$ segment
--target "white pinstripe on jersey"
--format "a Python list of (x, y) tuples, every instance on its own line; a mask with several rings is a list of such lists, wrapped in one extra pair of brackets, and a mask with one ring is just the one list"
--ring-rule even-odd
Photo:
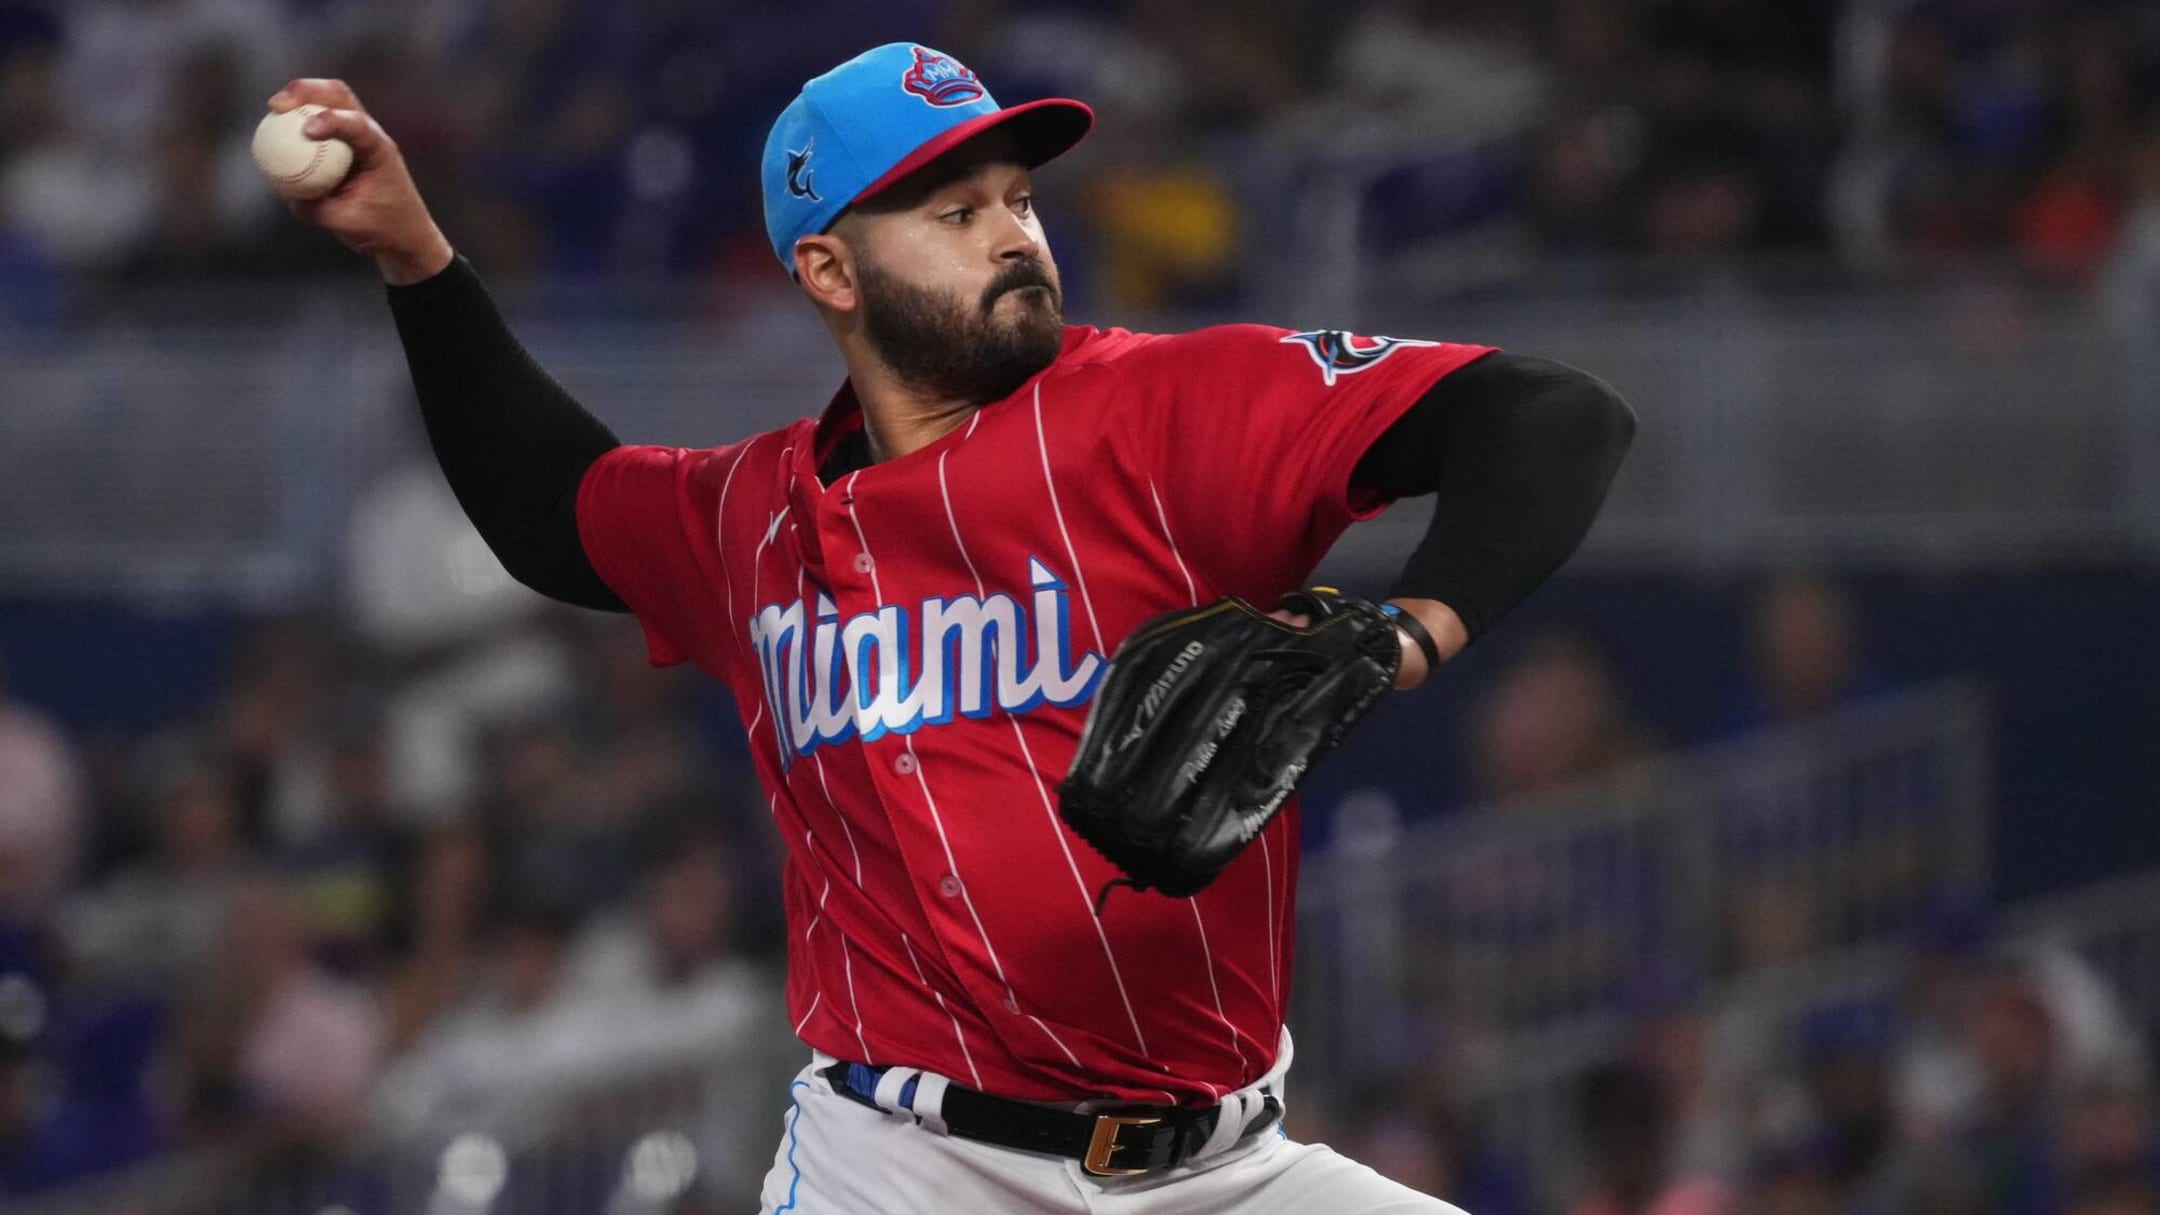
[(1155, 511), (1166, 542), (1186, 584), (1189, 606), (1198, 606), (1197, 588), (1189, 568), (1183, 558), (1169, 526), (1165, 511), (1153, 480), (1149, 477), (1148, 484)]
[[(814, 751), (811, 756), (818, 779), (821, 793), (841, 826), (853, 860), (853, 873), (856, 884), (860, 889), (863, 879), (860, 851), (846, 816), (841, 810), (831, 793), (822, 754)], [(797, 594), (800, 601), (808, 601), (807, 590), (807, 569), (798, 562)], [(754, 737), (755, 727), (754, 723), (751, 732)]]
[[(813, 993), (813, 1000), (811, 1005), (795, 1028), (795, 1032), (799, 1035), (803, 1026), (806, 1025), (820, 1003), (822, 998), (822, 985), (817, 983), (817, 977), (814, 969), (807, 972), (813, 984), (817, 984), (817, 988)], [(777, 801), (777, 794), (769, 794), (768, 801), (769, 812), (778, 822)], [(821, 917), (821, 910), (819, 916), (813, 917), (804, 934), (806, 942)], [(805, 862), (814, 864), (814, 858), (806, 846), (804, 857)], [(829, 879), (827, 879), (827, 889), (829, 892)], [(809, 836), (806, 828), (806, 842)], [(822, 895), (819, 905), (822, 909)]]
[(1038, 380), (1033, 390), (1033, 415), (1045, 481), (1059, 530), (1095, 636), (1095, 651), (1108, 656), (1111, 652), (1098, 621), (1086, 581), (1084, 570), (1080, 563), (1064, 518), (1051, 472), (1041, 413), (1041, 385)]
[(919, 981), (934, 997), (941, 1010), (945, 1011), (951, 1021), (959, 1048), (968, 1065), (973, 1083), (978, 1089), (983, 1085), (956, 1014), (952, 1013), (941, 992), (928, 982), (909, 939), (903, 931), (900, 935), (904, 947), (915, 970)]
[(1269, 962), (1270, 986), (1276, 1009), (1281, 1010), (1282, 1002), (1276, 944), (1276, 926), (1272, 895), (1274, 885), (1271, 853), (1265, 831), (1258, 836), (1264, 868), (1264, 889), (1266, 893), (1266, 914), (1264, 918), (1266, 926), (1267, 955)]
[[(842, 952), (844, 971), (849, 991), (850, 1001), (854, 1014), (854, 1030), (864, 1054), (861, 1062), (871, 1063), (853, 981), (851, 960), (847, 951), (845, 936), (834, 929), (833, 935)], [(806, 942), (822, 920), (823, 912), (832, 884), (829, 874), (823, 874), (824, 884), (816, 904), (817, 912), (803, 932)], [(806, 858), (814, 856), (814, 834), (806, 827), (804, 833), (804, 854)]]
[[(1239, 1061), (1242, 1073), (1250, 1073), (1250, 1062), (1240, 1041), (1238, 1028), (1228, 1017), (1221, 1000), (1217, 966), (1207, 935), (1198, 900), (1190, 900), (1217, 1016), (1229, 1032), (1232, 1047)], [(1163, 536), (1183, 577), (1188, 594), (1188, 606), (1198, 606), (1197, 587), (1181, 555), (1153, 480), (1149, 477), (1148, 486)], [(1272, 893), (1270, 889), (1266, 894), (1271, 903)]]
[[(730, 466), (717, 499), (714, 515), (714, 532), (715, 552), (720, 565), (722, 580), (726, 588), (726, 602), (730, 633), (734, 634), (733, 580), (727, 569), (724, 522), (727, 494), (735, 474), (750, 451), (766, 436), (761, 435), (745, 443)], [(756, 573), (754, 564), (752, 582), (752, 592), (754, 598), (756, 586)], [(738, 636), (737, 645), (747, 647), (747, 641)]]
[[(1066, 835), (1060, 824), (1037, 765), (1016, 718), (1008, 713), (1007, 718), (1028, 770), (1032, 775), (1053, 836), (1058, 842), (1074, 880), (1081, 905), (1095, 929), (1121, 1000), (1134, 1032), (1137, 1046), (1143, 1054), (1148, 1050), (1145, 1037), (1129, 995), (1111, 943), (1100, 919), (1093, 914), (1093, 903)], [(939, 454), (938, 479), (946, 515), (955, 543), (973, 580), (979, 597), (987, 597), (987, 589), (969, 554), (953, 511), (945, 463), (949, 451)]]
[[(903, 736), (903, 746), (912, 763), (913, 771), (938, 834), (948, 870), (959, 883), (962, 902), (967, 908), (997, 979), (1004, 990), (1008, 1006), (1018, 1009), (1018, 1002), (1002, 963), (984, 925), (967, 882), (958, 872), (958, 866), (941, 813), (914, 745), (913, 735)], [(876, 572), (876, 559), (868, 544), (858, 512), (849, 515), (864, 556), (868, 559), (873, 596), (880, 603), (884, 602), (880, 581)], [(1070, 1049), (1038, 1019), (1038, 1023), (1069, 1056)], [(859, 470), (846, 478), (846, 491), (851, 497), (854, 483), (860, 474)]]

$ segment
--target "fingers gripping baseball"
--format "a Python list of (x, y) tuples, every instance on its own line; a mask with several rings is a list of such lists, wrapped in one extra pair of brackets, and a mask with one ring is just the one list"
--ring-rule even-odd
[(315, 78), (297, 78), (289, 82), (269, 100), (270, 109), (279, 112), (286, 112), (302, 105), (313, 104), (335, 109), (360, 109), (358, 97), (346, 82), (337, 79)]
[(355, 108), (327, 108), (312, 116), (302, 128), (304, 133), (314, 139), (342, 139), (353, 147), (356, 172), (362, 171), (369, 164), (396, 153), (396, 147), (376, 121), (362, 110)]
[(351, 88), (340, 80), (310, 78), (293, 80), (269, 100), (270, 110), (283, 114), (304, 105), (325, 107), (306, 121), (301, 133), (312, 139), (338, 139), (352, 146), (352, 169), (336, 188), (320, 198), (287, 201), (294, 216), (328, 231), (357, 252), (374, 259), (384, 278), (395, 285), (428, 279), (451, 260), (451, 247), (429, 214), (396, 143), (366, 111)]

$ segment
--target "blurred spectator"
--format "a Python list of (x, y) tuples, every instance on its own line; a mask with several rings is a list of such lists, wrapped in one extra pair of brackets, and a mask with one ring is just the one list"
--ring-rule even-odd
[(0, 1197), (28, 1193), (66, 1178), (72, 1172), (49, 1132), (49, 1111), (45, 1097), (49, 1088), (37, 1047), (46, 1028), (47, 1004), (44, 992), (19, 972), (0, 972)]
[(228, 901), (214, 955), (186, 993), (175, 1062), (184, 1123), (193, 1136), (278, 1146), (326, 1146), (356, 1129), (381, 1059), (381, 1024), (365, 992), (337, 980), (311, 961), (307, 923), (289, 891), (275, 879), (245, 882)]
[(1638, 971), (1626, 1007), (1632, 1034), (1627, 1058), (1660, 1085), (1672, 1119), (1671, 1152), (1675, 1169), (1687, 1173), (1736, 1178), (1749, 1162), (1749, 1153), (1768, 1136), (1776, 1118), (1766, 1080), (1773, 1054), (1782, 1048), (1761, 1010), (1743, 999), (1717, 1000), (1709, 979), (1678, 963), (1653, 961)]
[(1586, 1196), (1572, 1208), (1574, 1215), (1715, 1215), (1732, 1210), (1728, 1194), (1718, 1182), (1708, 1176), (1675, 1170), (1671, 1154), (1673, 1127), (1669, 1098), (1654, 1075), (1634, 1067), (1617, 1064), (1592, 1071), (1584, 1081), (1581, 1106), (1589, 1172)]
[(1801, 1025), (1801, 1083), (1809, 1120), (1799, 1139), (1836, 1211), (1889, 1212), (1900, 1206), (1897, 1110), (1893, 1080), (1896, 1037), (1893, 1009), (1882, 1003), (1848, 1002), (1816, 1010)]
[(79, 762), (70, 739), (42, 715), (8, 695), (4, 657), (0, 655), (0, 931), (7, 925), (27, 923), (40, 917), (73, 882), (85, 831), (84, 798)]
[(252, 846), (277, 836), (306, 831), (313, 808), (306, 794), (295, 791), (313, 754), (307, 732), (342, 673), (335, 668), (331, 640), (317, 625), (298, 619), (274, 622), (244, 641), (215, 712), (214, 730), (240, 797), (239, 835)]
[(25, 245), (30, 255), (79, 273), (108, 268), (148, 225), (153, 195), (138, 163), (98, 142), (84, 126), (93, 115), (71, 104), (61, 83), (72, 51), (80, 47), (81, 32), (54, 7), (11, 4), (6, 11), (8, 43), (0, 48), (0, 116), (6, 123), (0, 143), (0, 231)]
[[(482, 155), (484, 190), (515, 206), (513, 213), (532, 225), (536, 243), (511, 245), (491, 241), (483, 225), (468, 236), (485, 263), (504, 270), (579, 275), (609, 270), (615, 229), (626, 202), (621, 146), (635, 118), (625, 57), (632, 32), (622, 7), (593, 0), (493, 0), (478, 7), (455, 47), (468, 75), (461, 100), (477, 130), (491, 133)], [(513, 262), (519, 256), (546, 258), (537, 264)]]
[(681, 817), (650, 835), (642, 885), (632, 912), (603, 914), (587, 927), (572, 958), (569, 982), (585, 1001), (616, 1006), (622, 1017), (603, 1052), (621, 1069), (663, 1064), (703, 1042), (718, 1041), (748, 1025), (757, 1003), (755, 976), (735, 948), (737, 857), (724, 834), (700, 818)]
[(2160, 326), (2160, 104), (2149, 105), (2142, 127), (2129, 148), (2124, 170), (2127, 198), (2120, 236), (2105, 272), (2106, 297), (2119, 323), (2130, 333), (2148, 333)]
[(1866, 668), (1856, 607), (1849, 592), (1824, 577), (1784, 574), (1769, 581), (1756, 596), (1751, 631), (1750, 667), (1753, 679), (1748, 702), (1739, 709), (1733, 724), (1739, 730), (1804, 723), (1883, 691), (1882, 683)]
[(512, 1139), (534, 1135), (555, 1111), (542, 1103), (564, 1080), (564, 1071), (613, 1034), (612, 1018), (578, 1006), (566, 988), (566, 963), (577, 919), (569, 909), (534, 893), (510, 897), (489, 929), (484, 966), (459, 1002), (418, 1036), (411, 1050), (388, 1068), (373, 1096), (375, 1123), (384, 1135), (426, 1144), (454, 1131), (480, 1129)]
[(2044, 1000), (2026, 975), (2003, 970), (1986, 982), (1966, 1030), (1966, 1041), (1982, 1075), (1979, 1099), (1961, 1139), (1964, 1152), (1983, 1169), (1982, 1178), (1992, 1209), (2007, 1215), (2046, 1215), (2066, 1204), (2065, 1182), (2054, 1156), (2050, 1125), (2060, 1109), (2056, 1077), (2061, 1062), (2056, 1027)]
[[(137, 281), (193, 272), (313, 274), (342, 256), (324, 242), (296, 241), (261, 189), (237, 154), (256, 102), (292, 74), (345, 75), (399, 141), (448, 231), (481, 265), (500, 276), (695, 275), (719, 266), (763, 277), (753, 165), (774, 101), (833, 55), (890, 38), (937, 39), (995, 79), (1006, 102), (1062, 91), (1093, 101), (1123, 139), (1083, 155), (1092, 202), (1061, 243), (1071, 281), (1136, 306), (1213, 302), (1236, 286), (1236, 240), (1299, 228), (1349, 190), (1345, 254), (1370, 259), (1376, 282), (1452, 282), (1468, 256), (1503, 269), (1532, 264), (1507, 250), (1521, 226), (1552, 251), (1693, 257), (1836, 246), (1861, 270), (1995, 254), (2069, 283), (2092, 278), (2134, 223), (2136, 118), (2149, 103), (2153, 28), (2130, 4), (2087, 3), (2050, 20), (2031, 6), (1953, 3), (1780, 4), (1769, 0), (1571, 0), (1532, 9), (1488, 0), (1375, 0), (1343, 8), (1135, 0), (1121, 5), (829, 4), (810, 11), (774, 0), (727, 6), (558, 0), (474, 0), (390, 15), (347, 0), (296, 7), (269, 0), (90, 0), (63, 6), (10, 0), (0, 44), (0, 251), (15, 243), (27, 278), (40, 257)], [(1243, 170), (1278, 156), (1288, 171), (1256, 187)]]
[[(226, 121), (222, 108), (235, 95), (246, 96), (251, 108), (292, 74), (281, 69), (301, 59), (315, 26), (285, 18), (275, 0), (72, 0), (65, 8), (68, 35), (64, 77), (64, 104), (97, 146), (128, 157), (154, 147), (168, 134), (172, 99), (183, 96), (217, 97), (218, 109), (194, 111), (195, 119)], [(205, 61), (198, 57), (215, 46), (223, 63), (213, 92), (199, 93), (184, 78)]]
[(47, 991), (20, 975), (0, 974), (0, 1196), (30, 1192), (133, 1164), (168, 1146), (170, 1137), (156, 1093), (154, 1061), (166, 1019), (153, 1002), (137, 999), (93, 1001), (78, 997), (57, 1007)]
[(1449, 1201), (1477, 1215), (1531, 1215), (1532, 1199), (1525, 1179), (1480, 1143), (1473, 1123), (1444, 1099), (1409, 1099), (1391, 1090), (1370, 1092), (1354, 1102), (1357, 1116), (1344, 1150), (1382, 1174), (1426, 1194), (1446, 1195)]
[(1237, 285), (1239, 239), (1237, 203), (1227, 180), (1204, 160), (1191, 156), (1191, 144), (1166, 131), (1155, 139), (1131, 141), (1085, 185), (1086, 216), (1096, 228), (1097, 281), (1103, 305), (1120, 311), (1219, 304), (1228, 301)]
[(151, 774), (145, 825), (156, 843), (150, 855), (127, 864), (98, 886), (72, 899), (62, 920), (69, 954), (85, 973), (104, 982), (137, 984), (171, 992), (208, 966), (218, 939), (229, 924), (231, 901), (253, 866), (240, 833), (239, 789), (230, 772), (189, 739), (170, 741), (170, 752)]
[(591, 750), (579, 736), (567, 713), (552, 713), (502, 727), (488, 751), (496, 786), (482, 804), (481, 816), (501, 860), (504, 883), (510, 889), (547, 891), (577, 916), (626, 897), (636, 881), (636, 842), (623, 817), (626, 809), (601, 779)]
[(289, 877), (317, 944), (318, 958), (347, 977), (372, 976), (384, 961), (396, 913), (399, 878), (411, 847), (409, 832), (391, 804), (380, 707), (362, 694), (330, 711), (320, 731), (320, 766), (315, 783), (320, 796), (308, 830), (290, 833), (279, 850), (278, 867)]
[(546, 602), (510, 579), (463, 514), (433, 463), (419, 452), (425, 436), (409, 422), (397, 432), (410, 455), (374, 481), (362, 494), (351, 516), (342, 557), (344, 620), (381, 658), (398, 666), (400, 678), (386, 696), (384, 730), (389, 799), (409, 821), (436, 824), (486, 790), (485, 736), (504, 723), (567, 700), (573, 675), (569, 650), (541, 623)]
[(1611, 667), (1592, 642), (1578, 636), (1549, 635), (1531, 640), (1522, 654), (1484, 694), (1474, 720), (1474, 763), (1485, 798), (1509, 801), (1548, 793), (1592, 777), (1606, 776), (1647, 754), (1646, 732), (1633, 720)]
[(385, 1034), (388, 1054), (395, 1057), (412, 1045), (436, 1019), (463, 1000), (477, 985), (481, 948), (495, 893), (490, 857), (480, 834), (466, 825), (454, 824), (437, 830), (420, 848), (399, 903), (406, 918), (405, 951), (389, 982), (385, 1003)]
[(2091, 1211), (2153, 1212), (2160, 1192), (2160, 1120), (2155, 1117), (2148, 1079), (2114, 1076), (2093, 1078), (2077, 1093), (2061, 1127), (2061, 1164), (2077, 1189), (2069, 1208), (2076, 1215)]
[(2042, 1110), (2052, 1119), (2068, 1108), (2073, 1095), (2103, 1084), (2141, 1086), (2150, 1079), (2150, 1057), (2112, 988), (2083, 959), (2055, 944), (2039, 941), (2004, 944), (1990, 916), (1972, 907), (1946, 906), (1932, 909), (1905, 977), (1897, 1083), (1901, 1127), (1907, 1138), (1924, 1144), (1951, 1141), (1973, 1127), (2001, 1121), (1990, 1105)]

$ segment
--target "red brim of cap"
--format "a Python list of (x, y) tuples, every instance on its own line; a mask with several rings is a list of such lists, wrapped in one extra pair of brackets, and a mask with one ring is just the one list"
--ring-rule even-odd
[(1090, 131), (1095, 117), (1091, 108), (1077, 100), (1050, 98), (1010, 106), (951, 127), (924, 143), (855, 196), (850, 205), (867, 200), (888, 189), (946, 153), (993, 129), (1005, 129), (1014, 137), (1024, 163), (1032, 169), (1050, 161), (1076, 145)]

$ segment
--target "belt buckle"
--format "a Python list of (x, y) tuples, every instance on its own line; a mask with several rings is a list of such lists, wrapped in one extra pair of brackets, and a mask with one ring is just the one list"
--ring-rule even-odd
[(1119, 1168), (1111, 1166), (1110, 1160), (1117, 1147), (1117, 1135), (1124, 1126), (1154, 1125), (1163, 1121), (1159, 1116), (1102, 1114), (1097, 1116), (1083, 1164), (1085, 1172), (1093, 1176), (1110, 1177), (1134, 1176), (1149, 1172), (1147, 1168)]

